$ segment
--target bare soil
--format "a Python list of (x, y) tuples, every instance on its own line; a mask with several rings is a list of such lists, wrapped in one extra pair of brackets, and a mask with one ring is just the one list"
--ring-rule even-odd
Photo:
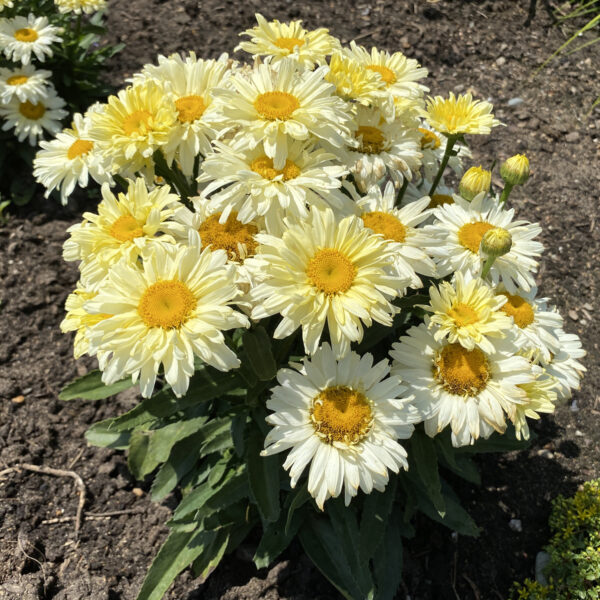
[[(520, 151), (528, 153), (534, 174), (525, 188), (513, 192), (512, 202), (522, 218), (541, 222), (546, 250), (538, 279), (543, 295), (552, 297), (565, 317), (565, 328), (580, 335), (588, 351), (586, 376), (572, 403), (534, 425), (538, 438), (528, 451), (504, 456), (490, 455), (479, 458), (484, 483), (479, 487), (453, 481), (462, 499), (482, 529), (479, 539), (452, 538), (451, 532), (424, 519), (418, 520), (417, 537), (405, 545), (404, 585), (397, 598), (417, 600), (504, 600), (512, 581), (533, 575), (535, 555), (548, 539), (547, 521), (551, 499), (559, 493), (573, 493), (582, 481), (600, 476), (598, 320), (600, 227), (598, 220), (600, 111), (585, 115), (600, 92), (599, 54), (596, 46), (554, 61), (539, 77), (531, 78), (536, 67), (565, 40), (565, 32), (554, 26), (542, 8), (529, 29), (524, 27), (528, 2), (443, 0), (437, 3), (379, 0), (368, 2), (306, 0), (302, 3), (217, 0), (110, 0), (109, 41), (125, 41), (128, 48), (114, 59), (106, 78), (117, 85), (158, 54), (193, 49), (201, 56), (214, 57), (236, 46), (238, 32), (252, 26), (254, 11), (282, 21), (301, 17), (309, 28), (325, 26), (342, 39), (404, 52), (430, 69), (432, 94), (471, 90), (476, 97), (489, 99), (506, 127), (496, 128), (491, 136), (473, 142), (475, 164), (488, 165)], [(82, 206), (61, 209), (40, 198), (20, 211), (0, 231), (0, 600), (133, 600), (150, 562), (167, 534), (164, 524), (175, 502), (173, 497), (158, 505), (149, 501), (146, 484), (131, 479), (123, 453), (87, 446), (82, 434), (91, 423), (129, 409), (137, 400), (131, 394), (100, 402), (59, 402), (58, 393), (65, 383), (93, 366), (93, 360), (72, 360), (72, 339), (59, 332), (65, 298), (77, 282), (77, 269), (61, 260), (61, 249), (67, 227), (78, 220)], [(205, 583), (184, 573), (166, 597), (179, 600), (206, 599), (332, 599), (340, 597), (294, 545), (273, 568), (257, 571), (250, 562), (257, 539), (251, 536), (240, 550), (226, 559)], [(74, 521), (48, 521), (75, 516), (79, 494), (72, 478), (5, 469), (24, 463), (76, 471), (87, 486), (85, 518), (78, 541), (74, 536)], [(522, 532), (509, 527), (510, 519), (520, 519)], [(97, 517), (118, 510), (121, 514)]]

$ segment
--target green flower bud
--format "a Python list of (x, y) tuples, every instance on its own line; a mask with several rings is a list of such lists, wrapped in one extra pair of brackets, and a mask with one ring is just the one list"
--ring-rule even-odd
[(481, 251), (487, 256), (496, 258), (506, 254), (511, 250), (512, 244), (512, 236), (506, 229), (499, 227), (487, 231), (483, 236), (480, 246)]
[(530, 173), (529, 162), (526, 156), (518, 154), (506, 160), (501, 167), (500, 172), (503, 179), (508, 185), (523, 185), (528, 180)]
[(459, 184), (459, 191), (462, 197), (471, 202), (475, 196), (482, 192), (488, 192), (491, 185), (491, 172), (480, 167), (472, 167), (465, 172)]

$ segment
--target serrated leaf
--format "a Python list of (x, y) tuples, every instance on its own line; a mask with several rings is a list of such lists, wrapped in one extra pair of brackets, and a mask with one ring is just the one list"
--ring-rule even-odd
[(63, 388), (59, 395), (59, 400), (68, 401), (76, 399), (93, 400), (98, 400), (110, 397), (131, 387), (134, 385), (130, 378), (125, 379), (110, 385), (106, 385), (101, 381), (102, 372), (98, 370), (94, 370), (81, 377), (76, 379)]
[(245, 354), (254, 372), (259, 380), (264, 381), (269, 381), (275, 377), (277, 372), (277, 365), (273, 353), (271, 342), (271, 338), (262, 326), (258, 326), (250, 330), (245, 331), (242, 338)]
[(247, 441), (247, 458), (249, 486), (262, 518), (266, 523), (278, 520), (280, 512), (280, 461), (278, 455), (264, 456), (259, 455), (263, 448), (264, 438), (258, 431), (253, 430)]

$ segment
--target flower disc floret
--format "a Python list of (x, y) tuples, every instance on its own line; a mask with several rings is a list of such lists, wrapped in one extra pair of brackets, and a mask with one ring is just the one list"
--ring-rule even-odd
[(446, 390), (456, 395), (473, 396), (482, 391), (485, 387), (490, 376), (490, 372), (485, 355), (478, 347), (471, 350), (466, 349), (457, 342), (444, 347), (438, 355), (435, 363), (436, 369), (435, 375), (437, 379)]
[(144, 323), (149, 327), (159, 327), (166, 330), (179, 328), (184, 325), (197, 305), (197, 299), (185, 284), (177, 280), (159, 281), (149, 286), (143, 293), (138, 306), (138, 312)]

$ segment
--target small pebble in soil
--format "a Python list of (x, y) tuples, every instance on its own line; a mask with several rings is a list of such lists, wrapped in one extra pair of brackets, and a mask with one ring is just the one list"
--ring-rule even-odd
[(574, 310), (569, 310), (568, 315), (572, 320), (576, 321), (580, 318), (579, 317), (578, 313)]
[(580, 410), (579, 408), (576, 400), (573, 400), (570, 406), (571, 413), (572, 412), (577, 412)]
[(584, 437), (584, 433), (579, 430), (576, 430), (575, 432), (575, 436), (578, 437)]
[(512, 519), (509, 521), (509, 525), (510, 529), (516, 532), (522, 532), (522, 523), (520, 519)]
[(140, 497), (141, 497), (144, 495), (144, 491), (140, 488), (138, 487), (134, 487), (132, 490), (132, 492), (135, 496)]
[(512, 107), (517, 106), (523, 103), (525, 101), (521, 98), (517, 97), (512, 97), (514, 98), (509, 99), (507, 104), (508, 104), (509, 107)]
[(11, 401), (16, 404), (19, 404), (24, 402), (25, 398), (23, 395), (19, 395), (12, 398)]
[(553, 453), (549, 450), (545, 448), (541, 449), (537, 451), (538, 456), (549, 459), (553, 459), (554, 457)]

